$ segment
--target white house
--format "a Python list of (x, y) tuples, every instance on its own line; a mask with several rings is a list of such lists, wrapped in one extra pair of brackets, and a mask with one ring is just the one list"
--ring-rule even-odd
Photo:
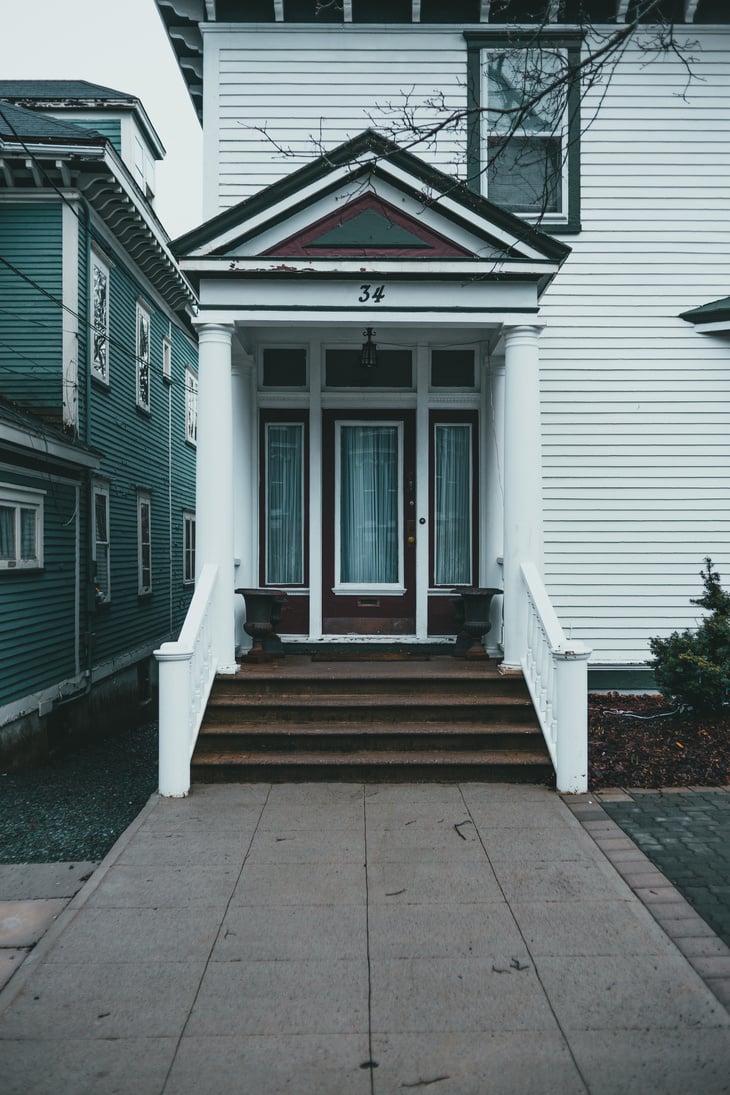
[[(489, 1), (263, 0), (245, 6), (224, 0), (157, 0), (180, 65), (205, 123), (205, 224), (176, 242), (183, 268), (199, 290), (198, 569), (209, 566), (211, 647), (219, 672), (234, 671), (236, 650), (246, 643), (234, 588), (269, 585), (286, 590), (293, 605), (283, 629), (309, 643), (353, 636), (423, 641), (454, 633), (448, 593), (456, 586), (489, 586), (505, 590), (488, 642), (503, 653), (504, 669), (527, 672), (538, 706), (553, 685), (543, 659), (590, 656), (594, 683), (621, 684), (647, 661), (649, 637), (692, 624), (702, 558), (710, 554), (722, 574), (730, 560), (727, 459), (730, 454), (730, 350), (727, 308), (704, 306), (726, 296), (730, 275), (730, 18), (714, 0), (652, 3), (630, 34), (637, 7), (623, 0), (586, 4), (596, 22), (580, 26), (571, 3), (518, 4)], [(673, 30), (653, 26), (660, 17), (676, 19)]]

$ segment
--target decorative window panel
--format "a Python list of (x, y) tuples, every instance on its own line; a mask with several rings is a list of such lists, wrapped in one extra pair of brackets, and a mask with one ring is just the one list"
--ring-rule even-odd
[(152, 592), (152, 542), (151, 519), (151, 499), (149, 493), (140, 491), (137, 497), (138, 525), (138, 592), (141, 595)]
[(109, 381), (109, 296), (110, 278), (108, 268), (93, 251), (91, 257), (91, 276), (92, 308), (91, 325), (92, 329), (91, 348), (91, 375), (107, 385)]
[(0, 571), (7, 571), (19, 569), (40, 569), (43, 565), (43, 492), (20, 490), (0, 483)]
[(165, 381), (171, 382), (172, 378), (172, 345), (169, 338), (164, 337), (162, 341), (162, 376)]
[(196, 517), (193, 511), (183, 511), (183, 579), (185, 584), (194, 584), (195, 576), (196, 525)]
[(97, 605), (109, 602), (111, 598), (110, 567), (110, 501), (108, 485), (95, 483), (92, 489), (92, 514), (93, 526), (92, 557), (94, 564), (95, 596)]
[(435, 498), (434, 527), (434, 584), (438, 586), (470, 585), (472, 580), (472, 509), (471, 426), (467, 424), (436, 423), (434, 427), (434, 476)]
[(197, 375), (190, 369), (186, 369), (185, 380), (185, 437), (186, 441), (194, 445), (197, 443), (197, 413), (198, 379)]
[(136, 309), (136, 405), (149, 413), (150, 407), (150, 378), (151, 342), (151, 319), (149, 311), (138, 302)]

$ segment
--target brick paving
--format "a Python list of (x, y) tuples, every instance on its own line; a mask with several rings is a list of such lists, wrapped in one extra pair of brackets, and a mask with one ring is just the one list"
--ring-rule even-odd
[(597, 796), (608, 814), (658, 868), (726, 944), (730, 945), (730, 789), (699, 788), (658, 791), (631, 789), (621, 794)]

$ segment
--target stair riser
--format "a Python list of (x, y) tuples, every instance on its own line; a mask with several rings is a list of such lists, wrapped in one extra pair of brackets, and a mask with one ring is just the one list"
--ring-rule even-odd
[(222, 751), (276, 754), (304, 752), (352, 752), (365, 748), (369, 750), (418, 752), (424, 750), (511, 750), (533, 751), (543, 749), (543, 736), (532, 733), (521, 734), (497, 733), (488, 735), (451, 733), (433, 734), (402, 734), (384, 731), (380, 733), (353, 734), (343, 733), (310, 735), (297, 733), (272, 735), (252, 735), (233, 733), (222, 735), (201, 732), (196, 749), (196, 759), (210, 752), (218, 754)]
[(466, 679), (410, 679), (401, 677), (394, 679), (347, 679), (339, 678), (331, 680), (248, 680), (243, 676), (227, 681), (220, 679), (214, 684), (213, 697), (239, 698), (244, 702), (255, 702), (269, 698), (299, 702), (312, 697), (342, 695), (368, 697), (413, 693), (423, 697), (452, 697), (457, 701), (465, 696), (501, 699), (529, 699), (529, 694), (522, 680)]
[(205, 725), (240, 727), (280, 726), (284, 728), (293, 726), (337, 724), (356, 727), (361, 725), (386, 724), (396, 730), (399, 725), (412, 725), (422, 723), (442, 723), (451, 721), (478, 726), (506, 724), (522, 726), (535, 726), (535, 718), (533, 709), (508, 707), (490, 704), (470, 707), (417, 705), (388, 707), (388, 705), (339, 707), (333, 706), (324, 707), (301, 705), (267, 707), (261, 705), (249, 707), (242, 705), (219, 707), (210, 704), (205, 715)]

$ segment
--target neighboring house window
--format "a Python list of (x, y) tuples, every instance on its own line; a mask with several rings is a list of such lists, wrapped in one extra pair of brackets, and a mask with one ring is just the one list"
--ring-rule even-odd
[(196, 536), (196, 520), (195, 513), (191, 511), (183, 511), (184, 543), (183, 569), (184, 581), (187, 585), (193, 583), (195, 579), (195, 558)]
[(152, 591), (152, 551), (151, 528), (151, 499), (149, 493), (140, 491), (137, 497), (138, 525), (138, 594), (146, 594)]
[(172, 346), (169, 338), (163, 336), (162, 345), (162, 376), (165, 381), (171, 382), (172, 376)]
[(136, 398), (137, 406), (149, 413), (150, 407), (150, 345), (151, 323), (150, 313), (138, 302), (136, 309)]
[(192, 444), (197, 444), (197, 403), (198, 379), (195, 373), (191, 369), (186, 369), (185, 384), (185, 439)]
[(110, 519), (109, 488), (107, 484), (94, 483), (92, 491), (93, 521), (93, 537), (92, 556), (95, 566), (95, 596), (97, 604), (109, 603), (111, 597), (110, 578)]
[(91, 256), (92, 326), (92, 343), (91, 370), (92, 376), (106, 384), (109, 382), (109, 269), (93, 251)]
[(20, 490), (5, 484), (0, 484), (0, 570), (31, 569), (40, 569), (43, 565), (43, 492)]
[(517, 35), (507, 38), (468, 32), (470, 77), (469, 86), (473, 122), (469, 136), (470, 176), (476, 188), (496, 204), (546, 227), (579, 229), (580, 168), (579, 161), (580, 121), (580, 92), (575, 76), (580, 57), (579, 42), (563, 34), (559, 38), (546, 32), (526, 47)]

